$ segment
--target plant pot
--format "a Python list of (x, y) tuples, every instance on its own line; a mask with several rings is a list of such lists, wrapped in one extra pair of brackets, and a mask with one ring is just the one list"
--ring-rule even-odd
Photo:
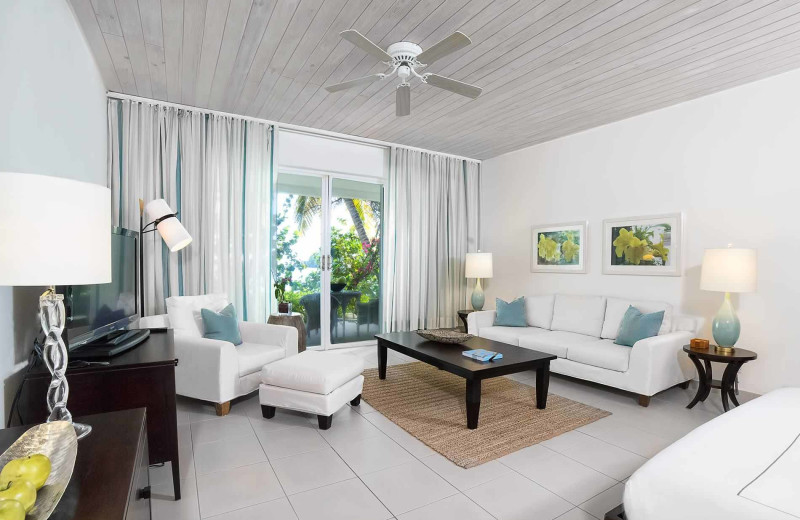
[(331, 283), (331, 290), (334, 292), (340, 292), (345, 288), (347, 284), (345, 283)]
[(291, 314), (292, 312), (292, 304), (289, 302), (279, 302), (278, 305), (278, 312), (281, 314)]

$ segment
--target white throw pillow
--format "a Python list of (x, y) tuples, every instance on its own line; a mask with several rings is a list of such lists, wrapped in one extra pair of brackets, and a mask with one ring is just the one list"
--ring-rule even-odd
[(554, 295), (542, 295), (538, 296), (529, 296), (525, 297), (525, 305), (526, 319), (528, 326), (537, 327), (549, 330), (552, 324), (554, 301)]
[(623, 317), (629, 306), (633, 306), (644, 314), (648, 314), (664, 310), (664, 317), (660, 328), (658, 334), (661, 335), (668, 333), (672, 330), (672, 318), (673, 310), (671, 305), (665, 302), (643, 301), (638, 301), (615, 298), (608, 298), (601, 335), (602, 339), (616, 339)]
[(207, 294), (209, 295), (187, 296), (174, 296), (166, 299), (167, 312), (171, 326), (176, 332), (185, 335), (195, 337), (203, 337), (204, 329), (200, 310), (204, 308), (219, 312), (229, 304), (226, 294)]
[(601, 296), (587, 296), (565, 295), (557, 294), (555, 298), (554, 309), (551, 329), (582, 334), (599, 338), (601, 334), (606, 304), (606, 298)]

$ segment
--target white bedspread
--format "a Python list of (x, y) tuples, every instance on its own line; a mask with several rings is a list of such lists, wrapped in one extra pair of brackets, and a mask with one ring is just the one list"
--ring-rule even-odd
[(795, 463), (800, 449), (800, 388), (783, 388), (769, 393), (729, 412), (696, 429), (655, 456), (631, 476), (625, 487), (624, 506), (628, 520), (710, 520), (714, 519), (737, 520), (796, 520), (800, 511), (800, 470)]

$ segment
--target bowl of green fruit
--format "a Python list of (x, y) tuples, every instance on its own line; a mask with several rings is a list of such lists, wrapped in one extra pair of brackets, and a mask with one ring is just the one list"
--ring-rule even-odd
[(65, 421), (56, 421), (35, 426), (27, 431), (0, 456), (0, 520), (45, 520), (51, 515), (65, 491), (71, 477), (77, 453), (77, 439), (73, 425)]

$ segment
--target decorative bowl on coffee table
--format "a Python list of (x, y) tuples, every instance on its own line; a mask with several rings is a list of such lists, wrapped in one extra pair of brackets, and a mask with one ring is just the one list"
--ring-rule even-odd
[(459, 344), (464, 342), (473, 337), (473, 335), (461, 332), (456, 329), (430, 329), (428, 330), (417, 330), (416, 333), (427, 340), (447, 344)]

